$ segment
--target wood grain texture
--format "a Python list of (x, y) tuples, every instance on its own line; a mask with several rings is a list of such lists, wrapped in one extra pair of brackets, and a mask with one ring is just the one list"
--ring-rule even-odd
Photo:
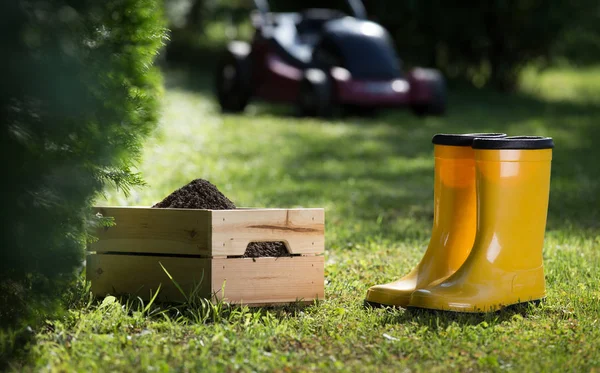
[(129, 294), (147, 300), (161, 286), (157, 299), (161, 301), (180, 302), (186, 300), (159, 264), (162, 264), (187, 295), (200, 284), (197, 295), (204, 298), (213, 297), (230, 303), (252, 305), (266, 305), (292, 303), (298, 301), (309, 302), (317, 299), (324, 300), (324, 256), (307, 256), (276, 258), (228, 258), (224, 259), (168, 257), (133, 255), (89, 254), (87, 258), (87, 279), (91, 281), (91, 291), (95, 296), (118, 295)]
[(324, 256), (301, 256), (299, 257), (265, 258), (242, 258), (212, 259), (212, 292), (218, 298), (231, 303), (253, 305), (277, 304), (294, 302), (298, 300), (305, 301), (320, 300), (324, 299)]
[(290, 253), (295, 254), (320, 254), (324, 252), (324, 209), (246, 209), (242, 210), (212, 210), (212, 255), (221, 255), (236, 256), (243, 255), (249, 242), (281, 241), (285, 243)]
[(162, 268), (161, 263), (186, 294), (190, 294), (193, 289), (199, 284), (199, 295), (208, 299), (211, 295), (211, 258), (188, 258), (130, 255), (91, 254), (87, 256), (86, 266), (87, 278), (91, 283), (91, 292), (98, 297), (109, 295), (121, 295), (128, 294), (139, 297), (147, 301), (156, 290), (161, 286), (157, 299), (161, 301), (176, 302), (185, 301), (184, 297)]
[(208, 257), (215, 256), (242, 256), (250, 242), (281, 241), (285, 243), (290, 253), (306, 255), (322, 254), (324, 250), (324, 209), (255, 209), (221, 210), (169, 209), (135, 208), (128, 207), (99, 207), (94, 210), (106, 217), (114, 217), (116, 226), (98, 229), (95, 233), (99, 240), (89, 245), (88, 250), (99, 252), (182, 254)]
[(100, 213), (105, 217), (113, 217), (116, 225), (108, 228), (98, 228), (94, 235), (99, 239), (88, 247), (88, 251), (103, 252), (158, 253), (180, 254), (204, 256), (211, 256), (211, 210), (205, 210), (136, 208), (126, 207), (100, 207), (95, 209), (95, 213)]

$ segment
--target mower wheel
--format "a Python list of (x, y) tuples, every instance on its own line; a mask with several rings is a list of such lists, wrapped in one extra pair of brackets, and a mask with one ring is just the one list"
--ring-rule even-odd
[(416, 85), (426, 89), (430, 93), (427, 102), (412, 103), (411, 107), (412, 111), (419, 116), (425, 116), (429, 115), (436, 116), (440, 116), (444, 114), (446, 110), (446, 105), (447, 97), (446, 86), (444, 78), (439, 71), (431, 69), (419, 69), (416, 71), (411, 71), (411, 81), (412, 85)]
[(218, 64), (216, 74), (216, 87), (217, 97), (222, 111), (233, 113), (243, 112), (250, 99), (252, 90), (251, 83), (251, 71), (250, 60), (247, 54), (234, 53), (229, 47), (223, 55)]
[(333, 93), (333, 83), (331, 78), (325, 71), (318, 69), (308, 69), (305, 73), (303, 78), (300, 84), (298, 98), (298, 106), (300, 115), (306, 116), (327, 117), (332, 116), (335, 103)]

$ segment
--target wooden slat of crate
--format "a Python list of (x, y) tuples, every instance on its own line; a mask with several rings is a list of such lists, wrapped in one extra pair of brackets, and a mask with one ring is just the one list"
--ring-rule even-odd
[(291, 254), (320, 254), (324, 252), (324, 209), (245, 209), (243, 210), (212, 210), (212, 256), (236, 256), (243, 255), (249, 242), (274, 241), (283, 241)]
[(159, 263), (163, 265), (187, 294), (203, 278), (199, 295), (208, 299), (213, 295), (228, 302), (255, 305), (290, 303), (298, 300), (307, 301), (324, 298), (324, 256), (283, 257), (279, 258), (234, 258), (220, 259), (169, 257), (134, 255), (90, 254), (87, 258), (87, 275), (92, 284), (92, 291), (96, 296), (130, 294), (148, 300), (151, 293), (161, 285), (161, 290), (157, 299), (164, 301), (181, 301), (185, 299), (163, 270)]
[[(294, 302), (298, 300), (307, 301), (318, 299), (324, 299), (324, 256), (303, 256), (301, 257), (286, 257), (238, 258), (214, 259), (212, 263), (212, 275), (213, 287), (216, 297), (234, 303), (251, 304), (273, 304)], [(220, 285), (224, 283), (224, 294), (221, 290)]]
[(102, 207), (95, 210), (104, 216), (114, 218), (116, 226), (98, 229), (95, 234), (100, 239), (88, 247), (88, 251), (106, 252), (178, 254), (204, 256), (239, 256), (244, 254), (248, 243), (264, 241), (284, 241), (290, 253), (306, 255), (324, 253), (324, 209), (261, 209), (215, 210), (163, 209), (116, 207)]
[(158, 300), (164, 301), (181, 301), (185, 299), (161, 267), (160, 262), (184, 290), (188, 292), (200, 283), (200, 291), (205, 296), (209, 296), (211, 292), (210, 282), (211, 276), (211, 258), (190, 258), (131, 255), (89, 254), (86, 263), (87, 278), (91, 283), (91, 290), (94, 295), (101, 297), (108, 294), (115, 295), (129, 294), (147, 300), (151, 298), (161, 284)]
[(95, 213), (99, 213), (106, 217), (113, 217), (117, 225), (107, 228), (99, 228), (94, 235), (99, 239), (88, 247), (88, 251), (105, 252), (115, 252), (175, 254), (210, 256), (211, 240), (211, 210), (162, 209), (119, 207), (101, 207), (93, 209)]

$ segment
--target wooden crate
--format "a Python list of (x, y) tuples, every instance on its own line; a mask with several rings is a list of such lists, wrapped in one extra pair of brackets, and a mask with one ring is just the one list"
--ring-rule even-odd
[[(218, 210), (163, 209), (124, 207), (100, 207), (95, 210), (105, 217), (113, 217), (116, 225), (109, 228), (99, 228), (95, 235), (100, 239), (88, 246), (87, 267), (87, 279), (91, 281), (91, 290), (97, 296), (129, 294), (148, 299), (160, 287), (158, 299), (164, 301), (181, 301), (185, 299), (169, 276), (188, 294), (195, 288), (200, 296), (235, 303), (253, 305), (279, 304), (300, 301), (311, 301), (324, 298), (324, 209), (252, 209)], [(294, 256), (282, 257), (241, 258), (250, 242), (285, 242), (288, 251)]]

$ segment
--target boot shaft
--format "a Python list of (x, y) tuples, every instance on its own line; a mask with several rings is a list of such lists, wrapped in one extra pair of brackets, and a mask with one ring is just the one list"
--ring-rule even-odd
[(430, 244), (447, 249), (436, 253), (438, 257), (436, 262), (450, 270), (456, 270), (462, 263), (468, 254), (468, 250), (459, 251), (453, 248), (460, 247), (469, 248), (474, 241), (476, 230), (476, 178), (474, 152), (471, 147), (436, 145), (435, 150), (434, 187), (434, 202), (433, 223)]
[(475, 247), (487, 248), (478, 254), (484, 255), (486, 260), (505, 270), (515, 271), (532, 269), (542, 265), (542, 253), (548, 208), (552, 151), (552, 141), (541, 138), (526, 138), (510, 137), (500, 142), (491, 140), (475, 140), (473, 145), (475, 155), (477, 182), (477, 235)]
[(475, 134), (455, 135), (439, 134), (433, 137), (435, 162), (434, 173), (434, 207), (432, 232), (429, 247), (445, 248), (442, 250), (429, 250), (424, 256), (435, 255), (437, 260), (425, 260), (424, 262), (435, 263), (439, 268), (435, 269), (435, 273), (450, 273), (456, 270), (464, 261), (475, 239), (477, 211), (476, 206), (476, 176), (474, 151), (471, 146), (474, 138), (478, 136), (487, 137), (504, 137), (506, 134), (490, 134)]

